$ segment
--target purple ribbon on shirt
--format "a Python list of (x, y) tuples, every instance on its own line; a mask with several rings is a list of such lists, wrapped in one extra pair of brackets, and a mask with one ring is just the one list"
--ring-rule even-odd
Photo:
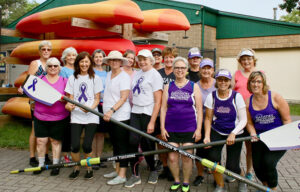
[(137, 89), (138, 93), (139, 95), (141, 91), (139, 86), (141, 82), (142, 82), (144, 78), (142, 76), (139, 80), (138, 78), (137, 84), (134, 86), (133, 91), (134, 94)]
[(86, 85), (84, 84), (82, 84), (80, 88), (81, 94), (82, 95), (80, 95), (78, 100), (79, 100), (80, 103), (83, 98), (86, 103), (88, 99), (87, 98), (85, 94), (86, 89)]
[(35, 89), (35, 84), (37, 83), (37, 79), (35, 78), (30, 86), (28, 86), (28, 90), (32, 88), (34, 93)]

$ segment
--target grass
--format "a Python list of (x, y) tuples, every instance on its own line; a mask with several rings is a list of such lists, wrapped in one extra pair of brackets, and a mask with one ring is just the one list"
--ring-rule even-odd
[(290, 113), (291, 115), (300, 116), (300, 104), (289, 104), (290, 109)]

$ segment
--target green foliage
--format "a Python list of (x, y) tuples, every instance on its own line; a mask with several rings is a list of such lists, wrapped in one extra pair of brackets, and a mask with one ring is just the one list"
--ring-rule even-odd
[(279, 7), (283, 10), (285, 10), (289, 13), (291, 13), (295, 8), (299, 10), (300, 8), (300, 4), (299, 0), (284, 0), (284, 3), (280, 4)]
[(35, 1), (30, 2), (27, 0), (0, 0), (0, 4), (2, 8), (2, 19), (1, 26), (6, 26), (12, 22), (13, 21), (24, 15), (26, 13), (34, 8), (40, 4)]
[(290, 109), (290, 114), (294, 116), (300, 116), (300, 104), (291, 104), (289, 105)]
[(294, 23), (300, 23), (300, 10), (295, 9), (290, 13), (286, 15), (282, 16), (281, 16), (280, 20), (283, 21)]

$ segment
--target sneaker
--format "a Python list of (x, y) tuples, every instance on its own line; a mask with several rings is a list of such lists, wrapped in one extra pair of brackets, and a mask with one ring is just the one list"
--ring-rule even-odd
[(93, 177), (93, 171), (91, 170), (87, 170), (85, 175), (84, 176), (85, 179), (92, 179)]
[(148, 183), (152, 184), (156, 184), (158, 179), (158, 175), (157, 171), (151, 171), (149, 175), (148, 182)]
[(50, 175), (51, 176), (57, 176), (59, 174), (60, 170), (59, 168), (55, 168), (51, 170)]
[(105, 179), (106, 178), (114, 178), (118, 176), (117, 172), (113, 171), (113, 172), (106, 174), (103, 175)]
[(69, 175), (69, 179), (76, 179), (78, 176), (80, 172), (79, 170), (73, 170), (73, 172)]
[(172, 192), (178, 192), (179, 191), (181, 186), (180, 183), (176, 183), (176, 182), (170, 187), (169, 191)]
[(216, 186), (216, 187), (213, 192), (226, 192), (226, 191), (225, 187)]
[(249, 180), (252, 180), (253, 175), (251, 173), (247, 173), (245, 177)]
[(160, 160), (156, 160), (155, 165), (156, 172), (157, 171), (159, 171), (163, 169), (163, 166), (161, 161)]
[(64, 158), (64, 162), (66, 163), (70, 163), (71, 161), (68, 155), (65, 155)]
[(169, 171), (170, 173), (169, 167), (163, 167), (163, 171), (162, 172), (159, 176), (160, 179), (166, 179), (168, 176)]
[(42, 173), (42, 170), (38, 170), (40, 171), (35, 171), (34, 170), (33, 175), (38, 175)]
[(115, 185), (122, 184), (126, 182), (126, 178), (123, 178), (119, 176), (118, 176), (113, 179), (108, 181), (107, 184), (110, 185)]
[(238, 192), (247, 192), (247, 184), (242, 182), (239, 182), (238, 188)]
[(190, 185), (182, 185), (181, 191), (184, 192), (189, 192), (190, 190)]
[(236, 181), (236, 179), (230, 176), (226, 175), (225, 177), (225, 181), (228, 183), (232, 183), (232, 182)]
[(129, 180), (126, 181), (124, 186), (128, 188), (131, 188), (138, 184), (141, 184), (141, 178), (138, 176), (132, 175)]
[(31, 157), (29, 161), (29, 165), (31, 165), (33, 167), (37, 167), (39, 163), (38, 162), (35, 157)]
[(170, 170), (168, 172), (167, 180), (170, 181), (174, 181), (174, 178)]
[(99, 170), (100, 166), (99, 164), (94, 164), (96, 165), (92, 165), (92, 169), (95, 170)]
[(198, 186), (202, 184), (204, 179), (203, 176), (197, 176), (193, 182), (194, 187), (195, 186)]

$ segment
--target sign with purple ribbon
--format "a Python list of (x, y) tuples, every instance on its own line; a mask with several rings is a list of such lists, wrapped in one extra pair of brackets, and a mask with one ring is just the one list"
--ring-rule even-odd
[(137, 81), (137, 82), (133, 89), (133, 93), (134, 95), (135, 91), (137, 91), (139, 95), (141, 91), (140, 86), (140, 84), (143, 82), (144, 78), (144, 76), (140, 77)]
[(82, 83), (80, 86), (80, 90), (81, 94), (78, 99), (79, 102), (81, 102), (82, 98), (86, 103), (88, 99), (86, 95), (87, 86), (86, 83)]
[(28, 90), (32, 88), (33, 92), (35, 91), (35, 84), (38, 82), (36, 77), (34, 80), (33, 78), (32, 84), (28, 86)]

